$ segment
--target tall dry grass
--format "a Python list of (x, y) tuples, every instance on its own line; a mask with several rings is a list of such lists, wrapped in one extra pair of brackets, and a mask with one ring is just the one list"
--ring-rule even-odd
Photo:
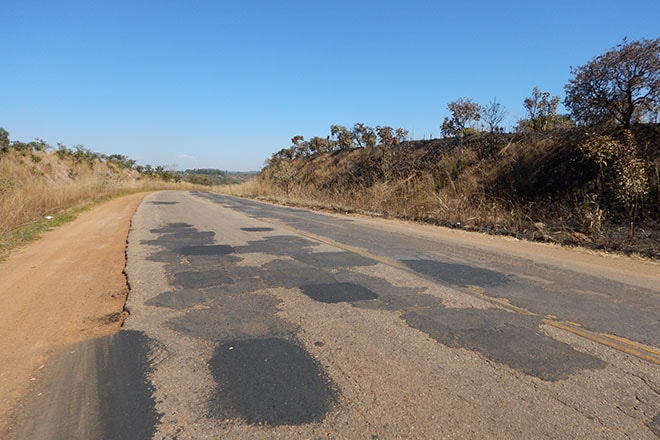
[(31, 223), (48, 215), (64, 211), (73, 207), (103, 198), (125, 193), (174, 188), (174, 184), (152, 179), (143, 179), (135, 172), (98, 161), (92, 164), (85, 162), (77, 163), (69, 159), (62, 159), (49, 152), (26, 152), (12, 151), (0, 156), (0, 235)]

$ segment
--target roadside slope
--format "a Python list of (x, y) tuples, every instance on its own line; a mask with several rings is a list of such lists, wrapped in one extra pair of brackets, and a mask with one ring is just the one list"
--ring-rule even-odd
[(9, 414), (35, 380), (34, 372), (47, 363), (50, 357), (69, 344), (114, 333), (120, 326), (123, 319), (122, 311), (128, 291), (123, 271), (125, 263), (125, 245), (132, 215), (146, 194), (141, 193), (110, 200), (81, 215), (74, 221), (47, 233), (38, 241), (14, 253), (0, 265), (0, 309), (4, 312), (0, 323), (0, 358), (2, 365), (0, 372), (0, 433), (6, 425)]

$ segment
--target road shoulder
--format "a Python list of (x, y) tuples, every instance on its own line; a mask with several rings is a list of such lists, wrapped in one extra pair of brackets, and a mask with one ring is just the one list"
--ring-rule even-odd
[(5, 261), (0, 264), (0, 309), (4, 311), (0, 326), (0, 357), (4, 365), (0, 373), (0, 433), (6, 428), (10, 414), (22, 397), (35, 388), (40, 372), (48, 363), (51, 357), (72, 344), (112, 334), (118, 330), (124, 317), (122, 313), (128, 290), (124, 273), (126, 240), (132, 216), (144, 197), (144, 193), (112, 199), (82, 214), (72, 222), (48, 232), (39, 240), (15, 252)]

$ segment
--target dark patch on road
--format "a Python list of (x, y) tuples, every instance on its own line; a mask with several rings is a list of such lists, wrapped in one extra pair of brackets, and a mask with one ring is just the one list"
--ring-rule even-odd
[(378, 295), (365, 287), (352, 283), (328, 283), (324, 284), (313, 284), (301, 286), (301, 290), (308, 296), (317, 301), (327, 303), (352, 302), (377, 299)]
[(274, 236), (268, 237), (262, 240), (250, 241), (248, 245), (244, 246), (237, 246), (235, 249), (237, 253), (264, 253), (282, 256), (283, 255), (290, 255), (301, 252), (301, 248), (309, 248), (318, 245), (318, 243), (296, 236), (282, 235), (284, 236)]
[(182, 288), (191, 289), (201, 288), (233, 283), (233, 279), (221, 271), (217, 270), (209, 270), (207, 271), (187, 271), (175, 273), (173, 276), (175, 285), (181, 286)]
[(193, 226), (192, 224), (181, 222), (174, 222), (166, 224), (163, 228), (152, 229), (149, 231), (156, 234), (161, 233), (167, 233), (180, 231), (181, 229), (192, 228)]
[(217, 342), (268, 337), (279, 337), (288, 338), (297, 331), (297, 327), (277, 316), (278, 308), (280, 301), (273, 296), (256, 294), (227, 295), (199, 310), (192, 310), (184, 315), (169, 320), (166, 324), (168, 328), (195, 338), (199, 338)]
[(123, 330), (113, 335), (81, 342), (68, 347), (60, 353), (50, 358), (47, 367), (42, 370), (37, 390), (20, 405), (11, 429), (3, 438), (52, 440), (81, 438), (116, 440), (140, 440), (154, 437), (161, 415), (156, 412), (152, 386), (149, 379), (150, 369), (149, 362), (153, 341), (141, 332)]
[[(246, 245), (235, 247), (214, 243), (215, 233), (211, 231), (200, 231), (185, 222), (178, 227), (172, 225), (152, 231), (158, 237), (144, 243), (161, 248), (149, 258), (164, 263), (170, 284), (177, 287), (147, 300), (147, 305), (187, 311), (165, 323), (165, 327), (184, 335), (220, 344), (209, 364), (218, 383), (215, 397), (209, 402), (211, 413), (221, 418), (240, 417), (253, 424), (286, 425), (308, 423), (321, 420), (336, 401), (336, 394), (320, 365), (294, 340), (299, 327), (278, 316), (281, 300), (269, 293), (259, 293), (270, 287), (296, 288), (306, 284), (336, 281), (328, 271), (291, 259), (270, 261), (259, 268), (238, 266), (242, 253), (263, 253), (284, 257), (310, 250), (318, 243), (296, 236), (282, 235), (251, 241)], [(268, 232), (273, 228), (241, 228), (247, 232)], [(356, 258), (354, 264), (367, 264), (364, 259)]]
[(188, 246), (212, 244), (215, 233), (209, 231), (202, 232), (192, 229), (181, 232), (172, 232), (164, 234), (154, 240), (147, 240), (142, 242), (142, 244), (164, 247), (169, 252), (176, 252), (183, 244)]
[(376, 265), (378, 261), (350, 252), (310, 252), (291, 255), (295, 259), (311, 266), (327, 268), (334, 267), (346, 267), (369, 266)]
[(321, 367), (301, 346), (294, 342), (279, 338), (266, 338), (224, 342), (219, 345), (209, 363), (212, 374), (217, 383), (217, 389), (211, 404), (213, 413), (220, 418), (241, 416), (247, 423), (257, 425), (264, 424), (273, 426), (286, 425), (298, 425), (321, 421), (337, 401), (337, 393)]
[(150, 299), (145, 302), (146, 305), (169, 308), (177, 310), (185, 309), (199, 304), (203, 304), (209, 301), (210, 299), (209, 295), (202, 290), (196, 289), (185, 289), (181, 290), (164, 292)]
[(208, 255), (226, 255), (234, 253), (234, 247), (227, 245), (195, 245), (191, 246), (185, 246), (181, 248), (179, 252), (184, 255), (193, 255), (197, 256)]
[(148, 202), (154, 205), (174, 205), (179, 203), (180, 202), (172, 201), (151, 201), (153, 202)]
[(298, 261), (284, 260), (275, 260), (262, 265), (261, 277), (267, 286), (274, 287), (299, 288), (304, 285), (323, 283), (333, 283), (337, 280), (327, 271), (307, 265)]
[(405, 310), (422, 307), (433, 307), (438, 306), (442, 303), (440, 298), (425, 293), (425, 288), (395, 286), (382, 279), (353, 271), (347, 268), (338, 271), (333, 274), (334, 278), (339, 282), (358, 284), (374, 292), (379, 296), (377, 300), (353, 303), (356, 307), (380, 310), (392, 310), (396, 311)]
[(649, 427), (654, 434), (660, 438), (660, 413), (658, 413), (648, 424)]
[(497, 286), (506, 284), (511, 281), (507, 275), (487, 269), (462, 264), (452, 263), (447, 263), (433, 260), (419, 259), (412, 259), (410, 260), (402, 260), (403, 263), (416, 272), (426, 275), (438, 281), (465, 287), (470, 285), (481, 286)]
[(141, 332), (123, 330), (109, 337), (109, 349), (104, 351), (101, 343), (97, 350), (97, 356), (100, 412), (102, 419), (103, 438), (121, 440), (151, 438), (155, 433), (155, 427), (160, 418), (155, 409), (155, 401), (153, 395), (153, 388), (148, 377), (150, 367), (149, 359), (151, 340)]
[(476, 309), (448, 309), (440, 307), (428, 310), (407, 312), (405, 316), (407, 324), (428, 334), (439, 342), (449, 347), (464, 348), (478, 352), (490, 359), (507, 365), (512, 368), (546, 381), (555, 381), (567, 378), (572, 374), (583, 369), (605, 368), (606, 364), (602, 360), (576, 350), (569, 345), (555, 340), (538, 331), (539, 317), (526, 316), (495, 309), (480, 310)]

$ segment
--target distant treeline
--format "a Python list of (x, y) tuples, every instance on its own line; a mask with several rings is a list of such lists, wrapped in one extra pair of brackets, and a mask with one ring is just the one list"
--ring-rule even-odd
[(196, 184), (206, 185), (210, 186), (215, 185), (224, 185), (241, 183), (256, 177), (257, 172), (232, 172), (216, 169), (205, 168), (201, 169), (188, 169), (180, 173), (183, 180)]
[(50, 145), (43, 140), (37, 139), (28, 143), (10, 139), (9, 131), (0, 127), (0, 157), (13, 151), (26, 155), (31, 155), (33, 161), (37, 162), (41, 159), (34, 153), (53, 151), (61, 160), (68, 159), (76, 163), (84, 163), (93, 168), (96, 163), (103, 162), (113, 166), (134, 171), (144, 176), (174, 182), (186, 182), (210, 186), (240, 183), (256, 177), (257, 172), (230, 172), (217, 169), (206, 168), (200, 169), (190, 169), (183, 171), (174, 171), (162, 165), (154, 166), (149, 164), (141, 165), (134, 160), (123, 154), (113, 154), (109, 155), (95, 152), (82, 145), (67, 146), (59, 142), (56, 147)]

